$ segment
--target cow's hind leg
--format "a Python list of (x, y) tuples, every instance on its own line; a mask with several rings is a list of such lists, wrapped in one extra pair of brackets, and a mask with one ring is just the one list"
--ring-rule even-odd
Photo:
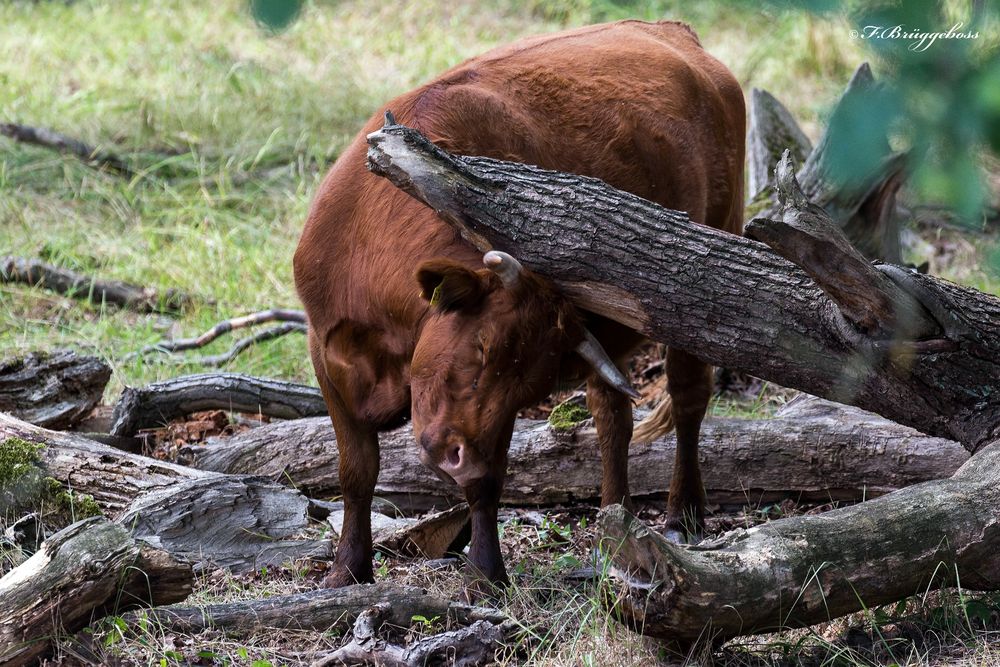
[(602, 465), (601, 506), (620, 503), (631, 509), (628, 481), (628, 450), (633, 428), (631, 403), (629, 398), (606, 383), (595, 374), (589, 377), (587, 383), (587, 403), (593, 417), (597, 433)]
[(343, 495), (344, 517), (333, 567), (323, 581), (323, 587), (335, 588), (357, 583), (369, 583), (374, 581), (372, 562), (373, 552), (371, 528), (371, 507), (379, 469), (379, 450), (377, 432), (371, 427), (353, 419), (326, 375), (320, 351), (313, 350), (313, 358), (319, 384), (329, 411), (336, 435), (339, 458), (339, 478)]
[(670, 348), (667, 353), (667, 366), (668, 390), (672, 403), (671, 407), (675, 424), (677, 447), (669, 494), (666, 533), (667, 537), (680, 541), (687, 535), (699, 535), (703, 532), (704, 522), (705, 495), (698, 457), (698, 446), (700, 427), (711, 397), (713, 383), (710, 366), (685, 352)]

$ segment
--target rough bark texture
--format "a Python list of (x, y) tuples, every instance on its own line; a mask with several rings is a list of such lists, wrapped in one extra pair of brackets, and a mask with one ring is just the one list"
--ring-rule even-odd
[(97, 305), (108, 304), (144, 313), (161, 313), (172, 314), (180, 311), (192, 302), (192, 297), (171, 288), (162, 292), (150, 287), (143, 287), (122, 282), (101, 280), (51, 265), (38, 259), (5, 256), (0, 258), (0, 282), (21, 283), (45, 288), (70, 297), (87, 299)]
[[(767, 502), (791, 496), (805, 500), (861, 500), (915, 483), (951, 475), (969, 456), (956, 442), (927, 436), (861, 410), (816, 399), (798, 399), (771, 420), (707, 418), (702, 427), (700, 457), (709, 500), (720, 505)], [(206, 445), (190, 448), (191, 464), (203, 470), (239, 474), (252, 472), (292, 484), (312, 496), (339, 495), (337, 440), (327, 418), (312, 418), (270, 424), (235, 436), (211, 439)], [(509, 505), (548, 505), (599, 498), (601, 468), (595, 430), (586, 421), (571, 431), (556, 430), (543, 421), (521, 420), (515, 426), (502, 502)], [(463, 496), (457, 487), (443, 483), (420, 463), (410, 425), (380, 435), (380, 472), (375, 493), (408, 513), (454, 503)], [(631, 445), (628, 477), (634, 497), (657, 496), (668, 491), (677, 438), (672, 434), (649, 443)]]
[[(74, 434), (48, 431), (0, 413), (0, 443), (10, 437), (41, 445), (34, 466), (39, 474), (30, 476), (28, 469), (20, 471), (22, 479), (36, 481), (46, 475), (76, 493), (90, 495), (105, 514), (150, 543), (201, 567), (212, 565), (241, 570), (308, 557), (327, 557), (330, 553), (330, 541), (293, 539), (307, 527), (308, 500), (294, 489), (254, 477), (224, 475), (181, 466), (117, 450)], [(44, 484), (19, 485), (11, 483), (11, 491), (23, 501), (35, 488), (40, 493), (46, 488)], [(9, 492), (5, 483), (0, 491)]]
[(253, 413), (284, 419), (293, 419), (327, 414), (326, 406), (318, 389), (283, 381), (257, 378), (233, 373), (217, 373), (185, 376), (151, 384), (141, 388), (126, 388), (115, 407), (110, 434), (118, 436), (129, 436), (141, 429), (160, 426), (173, 419), (195, 412), (214, 409)]
[(502, 623), (506, 618), (496, 610), (457, 603), (416, 588), (379, 583), (354, 585), (337, 589), (320, 589), (297, 594), (278, 596), (257, 600), (201, 606), (178, 606), (153, 608), (132, 615), (144, 614), (164, 628), (179, 632), (197, 632), (210, 628), (247, 635), (265, 628), (286, 629), (338, 630), (347, 631), (361, 611), (380, 604), (388, 604), (391, 611), (383, 621), (407, 628), (415, 615), (469, 624), (479, 620)]
[(165, 553), (136, 541), (121, 527), (98, 516), (78, 522), (50, 537), (32, 557), (0, 579), (0, 663), (13, 666), (30, 664), (47, 652), (51, 642), (61, 631), (75, 632), (90, 622), (92, 617), (145, 604), (168, 604), (182, 600), (191, 592), (193, 583), (192, 568), (174, 560)]
[(96, 357), (79, 355), (69, 350), (50, 352), (33, 352), (24, 357), (3, 359), (0, 363), (0, 412), (7, 412), (21, 419), (43, 427), (59, 429), (70, 427), (85, 417), (101, 398), (111, 374), (111, 369), (104, 361)]
[(794, 517), (728, 533), (718, 539), (691, 546), (673, 544), (638, 521), (619, 505), (604, 509), (597, 520), (604, 535), (603, 548), (621, 573), (622, 582), (615, 607), (624, 621), (644, 634), (672, 641), (721, 640), (740, 635), (814, 624), (857, 610), (895, 601), (931, 588), (959, 585), (966, 589), (995, 590), (1000, 588), (1000, 441), (983, 448), (948, 479), (922, 483), (867, 502), (813, 516)]
[(117, 521), (128, 526), (135, 536), (195, 565), (196, 570), (214, 566), (239, 572), (277, 565), (304, 558), (328, 558), (332, 556), (331, 540), (294, 539), (307, 527), (308, 500), (300, 494), (283, 486), (257, 478), (220, 476), (180, 481), (169, 487), (145, 494), (130, 505)]
[(502, 161), (448, 155), (413, 130), (394, 124), (369, 135), (369, 167), (436, 210), (482, 250), (494, 248), (514, 254), (527, 267), (555, 281), (584, 308), (613, 318), (657, 340), (691, 352), (708, 363), (744, 371), (774, 382), (870, 410), (931, 435), (957, 440), (972, 452), (1000, 436), (1000, 392), (995, 389), (1000, 374), (1000, 299), (925, 275), (912, 275), (888, 265), (882, 269), (929, 313), (939, 327), (934, 337), (918, 341), (871, 338), (860, 332), (806, 272), (757, 242), (691, 223), (683, 213), (668, 210), (595, 180)]

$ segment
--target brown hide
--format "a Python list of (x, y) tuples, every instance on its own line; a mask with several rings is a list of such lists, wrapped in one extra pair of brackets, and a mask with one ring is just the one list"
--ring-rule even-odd
[[(477, 383), (475, 369), (485, 354), (455, 341), (471, 324), (454, 319), (488, 311), (490, 325), (506, 332), (526, 323), (537, 340), (534, 350), (520, 350), (506, 362), (530, 361), (538, 376), (518, 379), (524, 391), (482, 390), (476, 400), (477, 456), (501, 476), (514, 410), (550, 391), (556, 379), (586, 373), (571, 351), (582, 335), (573, 308), (541, 281), (528, 298), (515, 301), (482, 266), (482, 256), (431, 210), (365, 169), (366, 135), (382, 126), (384, 111), (390, 108), (399, 122), (416, 128), (449, 152), (511, 160), (599, 178), (616, 187), (689, 214), (693, 220), (736, 233), (741, 231), (745, 111), (741, 88), (726, 68), (703, 51), (693, 31), (681, 23), (624, 21), (523, 40), (460, 64), (422, 87), (398, 97), (377, 111), (333, 166), (315, 197), (294, 261), (296, 285), (310, 320), (310, 350), (342, 447), (352, 448), (354, 458), (372, 456), (375, 431), (397, 424), (411, 411), (411, 365), (416, 350), (428, 377), (439, 364), (451, 365), (448, 378), (427, 379), (427, 395), (413, 402), (414, 411), (428, 411), (418, 430), (442, 431), (425, 439), (429, 459), (444, 454), (430, 451), (435, 445), (473, 436), (454, 433), (455, 419), (429, 413), (447, 409), (463, 383)], [(340, 546), (335, 585), (371, 575), (364, 517), (358, 516)], [(444, 308), (432, 308), (425, 297), (444, 276), (425, 272), (419, 284), (415, 273), (429, 262), (450, 263), (477, 273), (479, 286), (456, 274)], [(377, 470), (368, 459), (342, 466), (346, 495), (367, 503)], [(583, 314), (612, 357), (621, 358), (638, 340), (618, 325)], [(607, 405), (628, 420), (625, 446), (632, 431), (628, 402), (596, 392), (595, 404)], [(474, 532), (471, 560), (491, 578), (501, 578), (493, 564), (478, 562), (476, 542), (496, 541), (494, 536)], [(491, 479), (489, 491), (466, 489), (472, 503), (482, 494), (487, 505), (502, 480)], [(556, 361), (526, 358), (543, 352)]]

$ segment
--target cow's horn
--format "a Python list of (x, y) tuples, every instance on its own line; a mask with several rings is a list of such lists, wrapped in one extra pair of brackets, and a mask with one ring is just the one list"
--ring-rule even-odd
[(509, 254), (499, 251), (489, 251), (483, 256), (483, 264), (499, 276), (505, 288), (509, 289), (515, 287), (518, 283), (520, 274), (523, 268), (521, 264)]
[(599, 342), (589, 331), (585, 330), (585, 338), (576, 348), (576, 352), (589, 363), (602, 379), (620, 392), (636, 400), (642, 396), (633, 388), (628, 380), (611, 360)]

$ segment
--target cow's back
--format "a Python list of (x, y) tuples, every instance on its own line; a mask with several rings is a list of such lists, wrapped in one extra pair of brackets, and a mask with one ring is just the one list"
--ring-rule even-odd
[(741, 224), (744, 108), (741, 89), (726, 68), (702, 50), (693, 32), (681, 23), (625, 21), (524, 40), (460, 64), (428, 84), (392, 100), (371, 119), (331, 169), (315, 198), (295, 259), (296, 284), (318, 338), (340, 321), (359, 322), (377, 332), (385, 354), (404, 363), (412, 348), (417, 323), (427, 308), (413, 278), (415, 267), (423, 260), (446, 255), (479, 269), (481, 254), (464, 242), (447, 223), (365, 167), (366, 134), (380, 128), (385, 109), (393, 110), (398, 122), (415, 127), (449, 152), (525, 162), (546, 168), (592, 176), (670, 208), (687, 211), (692, 219), (738, 233)]

